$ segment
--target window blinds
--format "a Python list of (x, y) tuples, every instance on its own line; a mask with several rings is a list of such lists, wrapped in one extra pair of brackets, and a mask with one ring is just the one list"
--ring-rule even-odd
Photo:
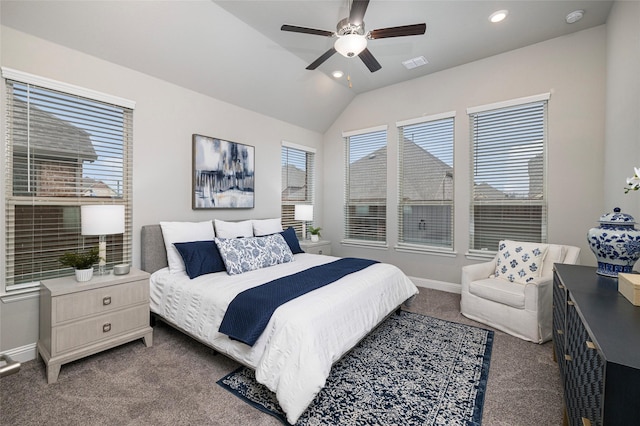
[(533, 102), (501, 108), (469, 113), (472, 139), (472, 172), (473, 180), (471, 212), (471, 250), (497, 251), (499, 240), (506, 239), (537, 242), (546, 242), (547, 217), (545, 179), (545, 165), (547, 100)]
[(454, 117), (439, 119), (398, 126), (400, 155), (399, 174), (399, 196), (398, 209), (399, 243), (415, 244), (449, 249), (453, 249), (453, 181)]
[(313, 181), (314, 173), (315, 153), (309, 148), (287, 143), (283, 143), (281, 154), (282, 192), (281, 202), (282, 206), (281, 211), (283, 228), (294, 227), (298, 236), (302, 235), (302, 222), (294, 220), (294, 212), (296, 204), (304, 204), (313, 205), (314, 199), (314, 188)]
[(8, 140), (6, 146), (4, 176), (5, 181), (6, 241), (6, 290), (29, 286), (43, 279), (72, 274), (72, 270), (61, 265), (58, 260), (63, 253), (88, 249), (98, 245), (98, 237), (83, 237), (80, 233), (80, 206), (87, 204), (125, 204), (125, 234), (107, 236), (107, 265), (131, 262), (132, 109), (26, 83), (6, 79), (6, 125)]
[(347, 134), (346, 139), (346, 150), (345, 215), (345, 238), (380, 243), (386, 242), (386, 225), (387, 181), (386, 177), (387, 163), (387, 149), (386, 126), (381, 130), (375, 130), (358, 134)]

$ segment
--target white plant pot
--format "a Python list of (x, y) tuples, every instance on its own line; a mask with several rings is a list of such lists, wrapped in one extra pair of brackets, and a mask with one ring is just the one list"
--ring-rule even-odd
[(316, 234), (312, 234), (311, 237), (311, 241), (314, 242), (318, 242), (319, 240), (319, 236)]
[(93, 268), (88, 268), (90, 269), (75, 269), (75, 276), (77, 281), (80, 282), (85, 282), (91, 280), (91, 279), (93, 275)]

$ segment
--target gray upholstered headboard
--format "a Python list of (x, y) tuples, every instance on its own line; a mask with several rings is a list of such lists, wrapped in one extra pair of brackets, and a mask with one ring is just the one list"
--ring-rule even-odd
[(168, 266), (168, 262), (166, 252), (161, 226), (158, 224), (153, 225), (146, 225), (141, 227), (141, 269), (147, 272), (152, 273), (160, 269)]

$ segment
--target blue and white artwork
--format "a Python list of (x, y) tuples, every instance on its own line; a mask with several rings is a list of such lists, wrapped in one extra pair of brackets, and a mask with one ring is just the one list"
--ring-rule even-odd
[(251, 146), (210, 137), (193, 134), (193, 209), (238, 208), (254, 208), (254, 152), (255, 148)]

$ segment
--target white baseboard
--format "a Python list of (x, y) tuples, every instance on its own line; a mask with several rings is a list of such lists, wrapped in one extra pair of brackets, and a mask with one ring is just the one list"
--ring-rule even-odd
[(24, 346), (8, 350), (2, 353), (10, 356), (13, 360), (21, 363), (29, 361), (35, 359), (37, 355), (37, 347), (36, 343), (32, 343)]
[(452, 283), (434, 280), (422, 278), (414, 277), (409, 277), (416, 286), (426, 288), (438, 290), (453, 293), (461, 294), (461, 285), (456, 283)]

